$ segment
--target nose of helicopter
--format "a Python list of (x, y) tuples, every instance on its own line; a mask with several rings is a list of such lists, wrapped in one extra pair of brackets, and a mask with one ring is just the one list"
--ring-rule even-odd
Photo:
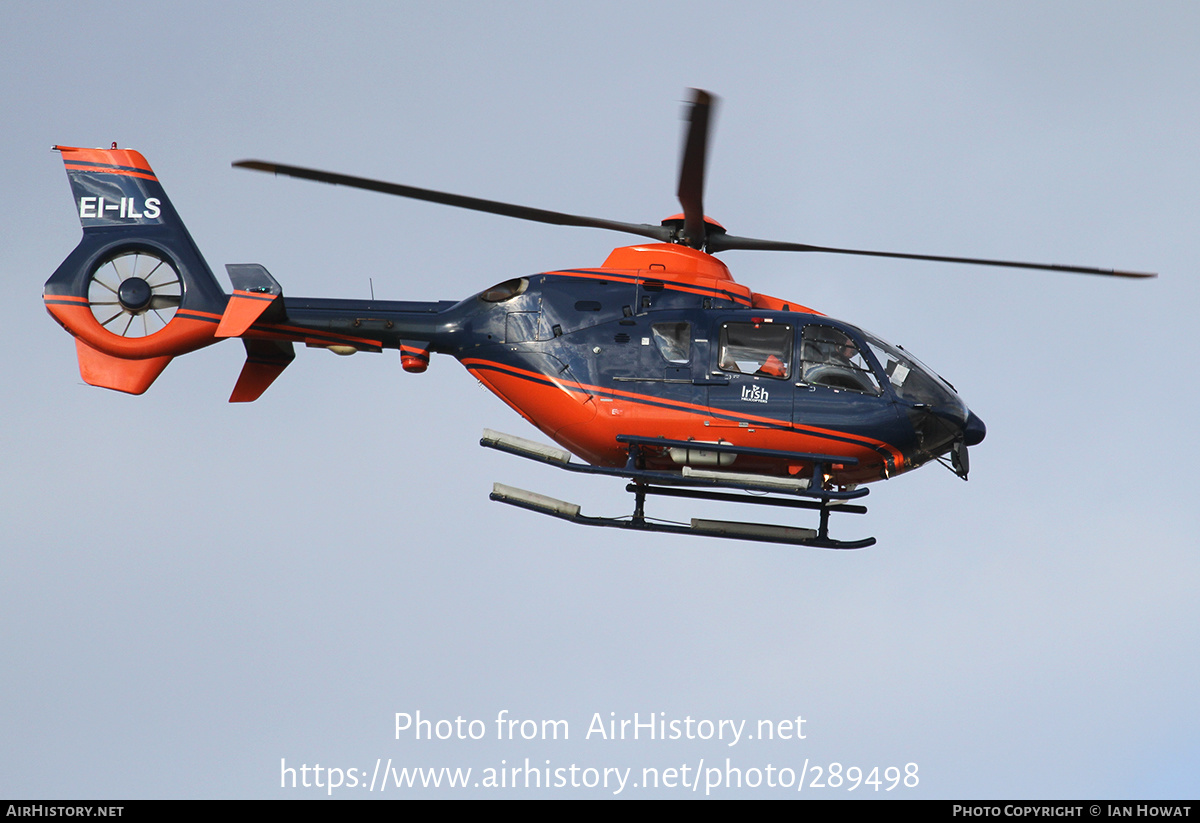
[(969, 409), (960, 400), (955, 405), (929, 408), (919, 421), (914, 421), (914, 427), (929, 456), (946, 455), (950, 458), (950, 466), (956, 474), (965, 480), (970, 472), (969, 447), (982, 442), (986, 435), (986, 427), (981, 418)]
[(917, 404), (909, 408), (908, 416), (917, 438), (916, 454), (919, 458), (918, 463), (936, 456), (951, 453), (954, 457), (955, 470), (964, 476), (967, 470), (966, 459), (966, 448), (983, 442), (986, 435), (986, 427), (982, 419), (968, 408), (957, 395), (951, 395), (947, 392), (942, 405)]
[(932, 415), (943, 423), (942, 434), (960, 441), (966, 446), (975, 446), (984, 440), (986, 436), (986, 426), (980, 417), (968, 408), (960, 401), (955, 407), (935, 407), (932, 411)]
[(963, 430), (964, 443), (968, 446), (972, 446), (976, 445), (984, 440), (986, 435), (986, 427), (984, 423), (974, 412), (968, 411), (968, 417)]

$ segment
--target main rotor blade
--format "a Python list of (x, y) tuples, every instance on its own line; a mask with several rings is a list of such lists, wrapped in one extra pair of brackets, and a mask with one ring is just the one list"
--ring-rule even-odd
[(887, 252), (829, 247), (774, 241), (720, 234), (714, 234), (708, 238), (707, 250), (712, 253), (729, 250), (751, 250), (817, 252), (915, 260), (1042, 270), (1131, 278), (1155, 278), (1158, 274), (1089, 267), (984, 259)]
[(663, 242), (670, 242), (671, 229), (661, 226), (630, 223), (563, 213), (381, 181), (319, 170), (255, 160), (235, 161), (232, 166), (332, 184), (363, 189), (536, 222), (560, 225), (598, 228), (629, 233), (654, 239)]
[(693, 89), (692, 103), (688, 113), (690, 123), (685, 140), (677, 193), (685, 216), (683, 234), (680, 242), (693, 248), (700, 249), (704, 247), (706, 229), (704, 220), (703, 197), (708, 132), (711, 112), (715, 105), (715, 98), (705, 90)]

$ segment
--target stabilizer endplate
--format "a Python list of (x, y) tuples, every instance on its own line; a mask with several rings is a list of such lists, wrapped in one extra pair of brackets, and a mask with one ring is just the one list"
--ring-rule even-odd
[(243, 340), (247, 353), (247, 358), (228, 402), (251, 402), (258, 399), (282, 372), (295, 358), (294, 348), (291, 342), (250, 338)]
[(227, 264), (226, 268), (235, 291), (229, 299), (215, 334), (217, 338), (239, 337), (245, 334), (253, 324), (261, 319), (282, 319), (284, 314), (283, 307), (282, 288), (262, 265), (255, 264)]

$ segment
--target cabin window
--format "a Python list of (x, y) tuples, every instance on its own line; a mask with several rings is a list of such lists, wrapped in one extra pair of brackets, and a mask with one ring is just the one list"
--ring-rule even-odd
[(801, 346), (801, 379), (804, 383), (874, 395), (881, 394), (880, 386), (857, 344), (850, 335), (834, 327), (814, 324), (804, 327)]
[(660, 354), (667, 362), (680, 364), (688, 362), (690, 355), (690, 324), (686, 322), (678, 323), (660, 323), (652, 325), (652, 333), (655, 344)]
[(720, 333), (718, 366), (722, 371), (771, 377), (777, 379), (787, 379), (789, 375), (793, 342), (793, 331), (791, 325), (765, 322), (727, 323), (722, 325)]

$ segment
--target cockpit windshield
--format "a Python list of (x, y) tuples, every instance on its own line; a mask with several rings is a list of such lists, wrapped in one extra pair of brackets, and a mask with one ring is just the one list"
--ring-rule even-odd
[(914, 404), (924, 404), (936, 407), (966, 407), (951, 386), (909, 354), (894, 346), (864, 333), (864, 337), (875, 357), (883, 368), (894, 391), (899, 398)]

